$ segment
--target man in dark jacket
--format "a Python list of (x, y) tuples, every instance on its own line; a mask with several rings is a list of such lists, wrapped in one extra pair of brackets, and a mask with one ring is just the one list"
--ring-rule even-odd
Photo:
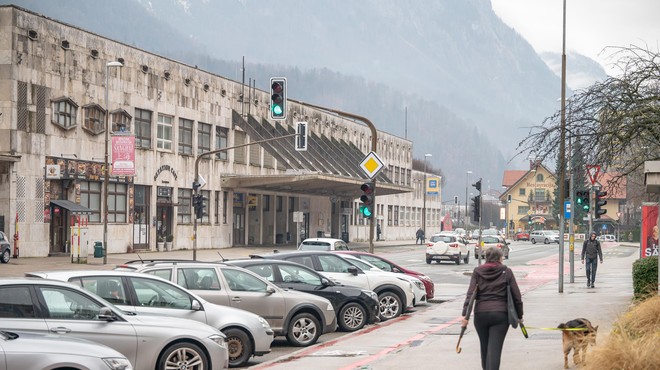
[(589, 239), (584, 241), (582, 250), (581, 254), (581, 258), (582, 264), (585, 264), (585, 255), (586, 257), (586, 267), (587, 283), (587, 287), (594, 288), (594, 284), (598, 265), (598, 259), (600, 259), (600, 263), (603, 263), (603, 257), (600, 242), (596, 238), (596, 232), (591, 232)]
[(420, 245), (424, 243), (425, 235), (424, 230), (421, 228), (419, 228), (416, 233), (416, 245), (418, 241)]
[(476, 294), (476, 302), (474, 308), (474, 323), (480, 342), (482, 369), (487, 370), (499, 370), (501, 354), (505, 337), (509, 327), (507, 297), (507, 285), (510, 285), (513, 301), (521, 322), (523, 317), (523, 304), (520, 290), (511, 269), (502, 264), (503, 254), (500, 248), (490, 246), (485, 252), (486, 263), (474, 269), (466, 297), (462, 313), (463, 317), (462, 326), (467, 326), (468, 322), (465, 318), (469, 302), (473, 294)]

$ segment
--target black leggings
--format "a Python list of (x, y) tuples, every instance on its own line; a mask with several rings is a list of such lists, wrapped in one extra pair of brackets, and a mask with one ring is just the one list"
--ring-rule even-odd
[(498, 370), (500, 367), (501, 354), (505, 337), (507, 333), (509, 325), (508, 320), (508, 316), (506, 312), (475, 312), (474, 317), (474, 324), (479, 337), (480, 342), (482, 370)]

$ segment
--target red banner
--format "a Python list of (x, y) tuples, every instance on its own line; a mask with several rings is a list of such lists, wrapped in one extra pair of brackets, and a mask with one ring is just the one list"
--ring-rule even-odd
[(112, 166), (111, 175), (116, 176), (116, 175), (123, 176), (135, 176), (135, 137), (131, 135), (116, 135), (112, 137)]
[(641, 249), (641, 257), (643, 258), (653, 256), (658, 256), (659, 233), (658, 224), (658, 205), (643, 205), (642, 210)]

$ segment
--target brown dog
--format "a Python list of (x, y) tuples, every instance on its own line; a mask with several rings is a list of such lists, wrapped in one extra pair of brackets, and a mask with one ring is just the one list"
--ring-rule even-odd
[(573, 360), (576, 365), (584, 363), (587, 349), (590, 344), (595, 346), (598, 326), (594, 327), (589, 320), (582, 318), (578, 318), (559, 325), (558, 328), (562, 330), (562, 338), (564, 357), (564, 368), (568, 370), (568, 356), (572, 348), (573, 350)]

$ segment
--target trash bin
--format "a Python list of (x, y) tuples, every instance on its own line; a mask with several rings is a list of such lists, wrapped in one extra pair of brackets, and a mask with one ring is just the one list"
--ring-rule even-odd
[(103, 243), (100, 241), (96, 241), (94, 247), (94, 257), (96, 258), (100, 258), (104, 256), (104, 252)]

